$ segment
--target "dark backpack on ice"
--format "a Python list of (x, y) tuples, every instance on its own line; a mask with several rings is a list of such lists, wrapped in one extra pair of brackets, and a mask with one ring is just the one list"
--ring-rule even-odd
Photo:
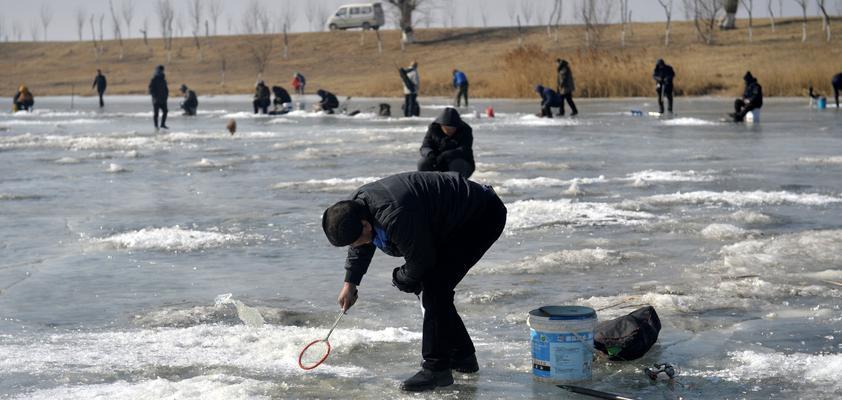
[(654, 345), (657, 340), (661, 325), (658, 315), (652, 306), (647, 306), (636, 310), (630, 314), (611, 320), (599, 323), (596, 329), (594, 340), (594, 347), (608, 355), (610, 360), (626, 361), (641, 358)]
[(378, 115), (382, 117), (390, 117), (391, 115), (391, 109), (389, 104), (385, 103), (381, 103), (380, 105), (379, 103), (379, 111)]

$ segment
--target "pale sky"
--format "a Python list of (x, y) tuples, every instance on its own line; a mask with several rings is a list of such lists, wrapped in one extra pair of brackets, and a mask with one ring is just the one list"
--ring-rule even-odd
[[(107, 0), (0, 0), (0, 41), (31, 40), (36, 33), (39, 41), (44, 40), (44, 31), (40, 16), (42, 8), (46, 6), (53, 16), (47, 31), (47, 40), (78, 40), (76, 16), (81, 9), (86, 14), (105, 15), (104, 24), (105, 38), (113, 38), (113, 24)], [(511, 15), (520, 15), (522, 24), (537, 25), (545, 23), (552, 9), (553, 0), (426, 0), (435, 6), (428, 19), (418, 14), (416, 26), (423, 28), (427, 26), (438, 27), (445, 26), (470, 27), (483, 27), (483, 14), (487, 26), (513, 26)], [(282, 14), (291, 8), (291, 31), (296, 32), (319, 30), (324, 24), (308, 21), (308, 14), (315, 15), (319, 12), (307, 12), (322, 8), (324, 16), (330, 16), (340, 4), (362, 2), (366, 0), (201, 0), (205, 6), (204, 19), (210, 20), (208, 4), (213, 1), (221, 2), (223, 11), (217, 22), (218, 34), (235, 34), (243, 31), (243, 14), (250, 1), (258, 1), (268, 9), (274, 24), (282, 27)], [(160, 36), (156, 13), (157, 0), (133, 0), (134, 10), (130, 36), (137, 37), (144, 20), (148, 21), (150, 38)], [(661, 21), (665, 19), (664, 12), (656, 0), (629, 0), (633, 21)], [(776, 16), (782, 11), (785, 16), (800, 16), (800, 10), (794, 0), (754, 0), (755, 18), (768, 17), (767, 2), (771, 1)], [(176, 11), (175, 35), (189, 36), (192, 29), (187, 21), (189, 0), (171, 0)], [(580, 0), (565, 0), (563, 23), (575, 23), (574, 6)], [(681, 0), (674, 0), (673, 20), (685, 19)], [(842, 16), (842, 0), (829, 0), (829, 12)], [(116, 11), (119, 16), (123, 4), (131, 0), (112, 0)], [(809, 3), (808, 15), (814, 16), (817, 12), (814, 0)], [(91, 29), (86, 21), (82, 37), (90, 39)], [(394, 22), (387, 11), (387, 24), (393, 28)], [(126, 35), (125, 21), (120, 19), (124, 38)], [(741, 8), (738, 17), (746, 16), (745, 10)], [(615, 10), (613, 19), (618, 19), (619, 12)], [(213, 22), (209, 21), (210, 29), (213, 34)]]

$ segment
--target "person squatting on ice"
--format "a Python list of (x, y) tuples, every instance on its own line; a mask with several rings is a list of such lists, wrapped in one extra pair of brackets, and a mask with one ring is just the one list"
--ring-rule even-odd
[(401, 389), (407, 391), (429, 390), (453, 384), (452, 371), (475, 374), (479, 369), (474, 345), (454, 305), (454, 289), (499, 237), (505, 226), (507, 209), (491, 187), (478, 184), (453, 173), (423, 172), (408, 172), (387, 177), (360, 187), (350, 198), (330, 206), (323, 214), (322, 225), (326, 236), (332, 245), (339, 247), (349, 246), (345, 266), (345, 282), (338, 296), (338, 303), (343, 310), (349, 309), (358, 299), (357, 288), (368, 269), (376, 249), (394, 257), (404, 257), (406, 263), (392, 271), (392, 284), (405, 293), (419, 294), (424, 308), (422, 346), (422, 370), (402, 383)]
[(184, 111), (183, 115), (188, 116), (194, 116), (197, 114), (198, 102), (197, 96), (195, 92), (187, 87), (186, 84), (182, 84), (180, 88), (180, 92), (182, 93), (184, 99), (180, 105), (181, 109)]
[(735, 100), (735, 112), (729, 115), (733, 118), (734, 122), (740, 122), (744, 121), (746, 115), (753, 110), (762, 108), (763, 100), (762, 88), (755, 77), (754, 77), (749, 70), (744, 76), (745, 88), (742, 98)]
[[(156, 130), (160, 128), (165, 129), (169, 129), (166, 125), (166, 121), (168, 112), (167, 103), (169, 93), (163, 65), (156, 66), (156, 70), (149, 84), (148, 91), (152, 99), (153, 107), (153, 119)], [(160, 125), (159, 122), (159, 111), (161, 114)]]
[(420, 149), (421, 158), (418, 163), (418, 171), (435, 171), (444, 172), (451, 171), (459, 173), (462, 177), (469, 178), (475, 170), (475, 163), (472, 148), (473, 139), (471, 127), (462, 120), (457, 110), (449, 107), (444, 109), (440, 115), (429, 126)]

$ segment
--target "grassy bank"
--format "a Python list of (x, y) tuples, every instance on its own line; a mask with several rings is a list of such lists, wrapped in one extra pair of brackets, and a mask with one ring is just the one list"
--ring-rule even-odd
[[(308, 93), (322, 87), (343, 96), (402, 96), (401, 84), (393, 65), (418, 60), (421, 68), (422, 96), (451, 95), (450, 80), (452, 68), (460, 68), (470, 76), (472, 97), (533, 97), (532, 88), (537, 83), (555, 86), (554, 60), (559, 57), (570, 60), (575, 75), (578, 97), (652, 96), (655, 88), (650, 75), (656, 58), (664, 58), (677, 69), (676, 89), (679, 94), (734, 96), (741, 91), (741, 76), (750, 69), (770, 96), (803, 96), (809, 84), (828, 94), (832, 75), (842, 71), (842, 44), (822, 42), (821, 21), (810, 20), (810, 38), (802, 44), (800, 20), (778, 21), (775, 33), (764, 20), (755, 22), (753, 42), (749, 42), (745, 29), (717, 33), (717, 44), (710, 46), (698, 43), (691, 22), (674, 23), (670, 48), (663, 47), (664, 23), (641, 23), (632, 25), (632, 35), (623, 49), (619, 45), (620, 27), (606, 27), (600, 48), (591, 51), (583, 47), (584, 30), (576, 26), (562, 27), (556, 36), (540, 26), (526, 30), (521, 38), (516, 28), (460, 29), (420, 29), (417, 34), (419, 42), (401, 51), (397, 31), (383, 31), (383, 53), (379, 53), (375, 33), (357, 31), (290, 34), (288, 58), (283, 59), (283, 37), (273, 36), (273, 51), (263, 76), (268, 83), (287, 86), (294, 71), (300, 71), (308, 77)], [(140, 39), (126, 40), (122, 50), (117, 42), (105, 41), (103, 54), (97, 60), (92, 42), (0, 43), (0, 67), (5, 72), (0, 79), (0, 87), (10, 98), (18, 84), (25, 82), (36, 95), (92, 94), (90, 87), (96, 67), (102, 68), (109, 78), (109, 94), (143, 94), (155, 64), (166, 64), (171, 90), (185, 82), (202, 94), (250, 93), (258, 75), (252, 47), (256, 43), (266, 44), (266, 37), (244, 36), (202, 38), (202, 51), (197, 50), (192, 39), (174, 39), (169, 62), (162, 40), (150, 40), (148, 46)], [(739, 21), (739, 26), (745, 27), (748, 21)], [(224, 84), (222, 67), (225, 63)]]

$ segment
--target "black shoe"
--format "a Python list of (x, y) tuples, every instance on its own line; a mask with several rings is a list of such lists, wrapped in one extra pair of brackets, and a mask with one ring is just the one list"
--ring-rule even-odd
[(416, 392), (432, 390), (438, 387), (450, 386), (454, 382), (452, 374), (450, 370), (434, 371), (427, 369), (423, 369), (401, 384), (400, 389), (404, 391)]
[(576, 116), (578, 115), (578, 111), (575, 111), (570, 114), (571, 117)]
[(169, 127), (165, 125), (161, 125), (161, 129), (167, 129), (168, 131)]
[(453, 358), (451, 361), (451, 369), (458, 372), (463, 373), (469, 374), (478, 372), (479, 366), (475, 355), (471, 355), (469, 356), (458, 360)]

